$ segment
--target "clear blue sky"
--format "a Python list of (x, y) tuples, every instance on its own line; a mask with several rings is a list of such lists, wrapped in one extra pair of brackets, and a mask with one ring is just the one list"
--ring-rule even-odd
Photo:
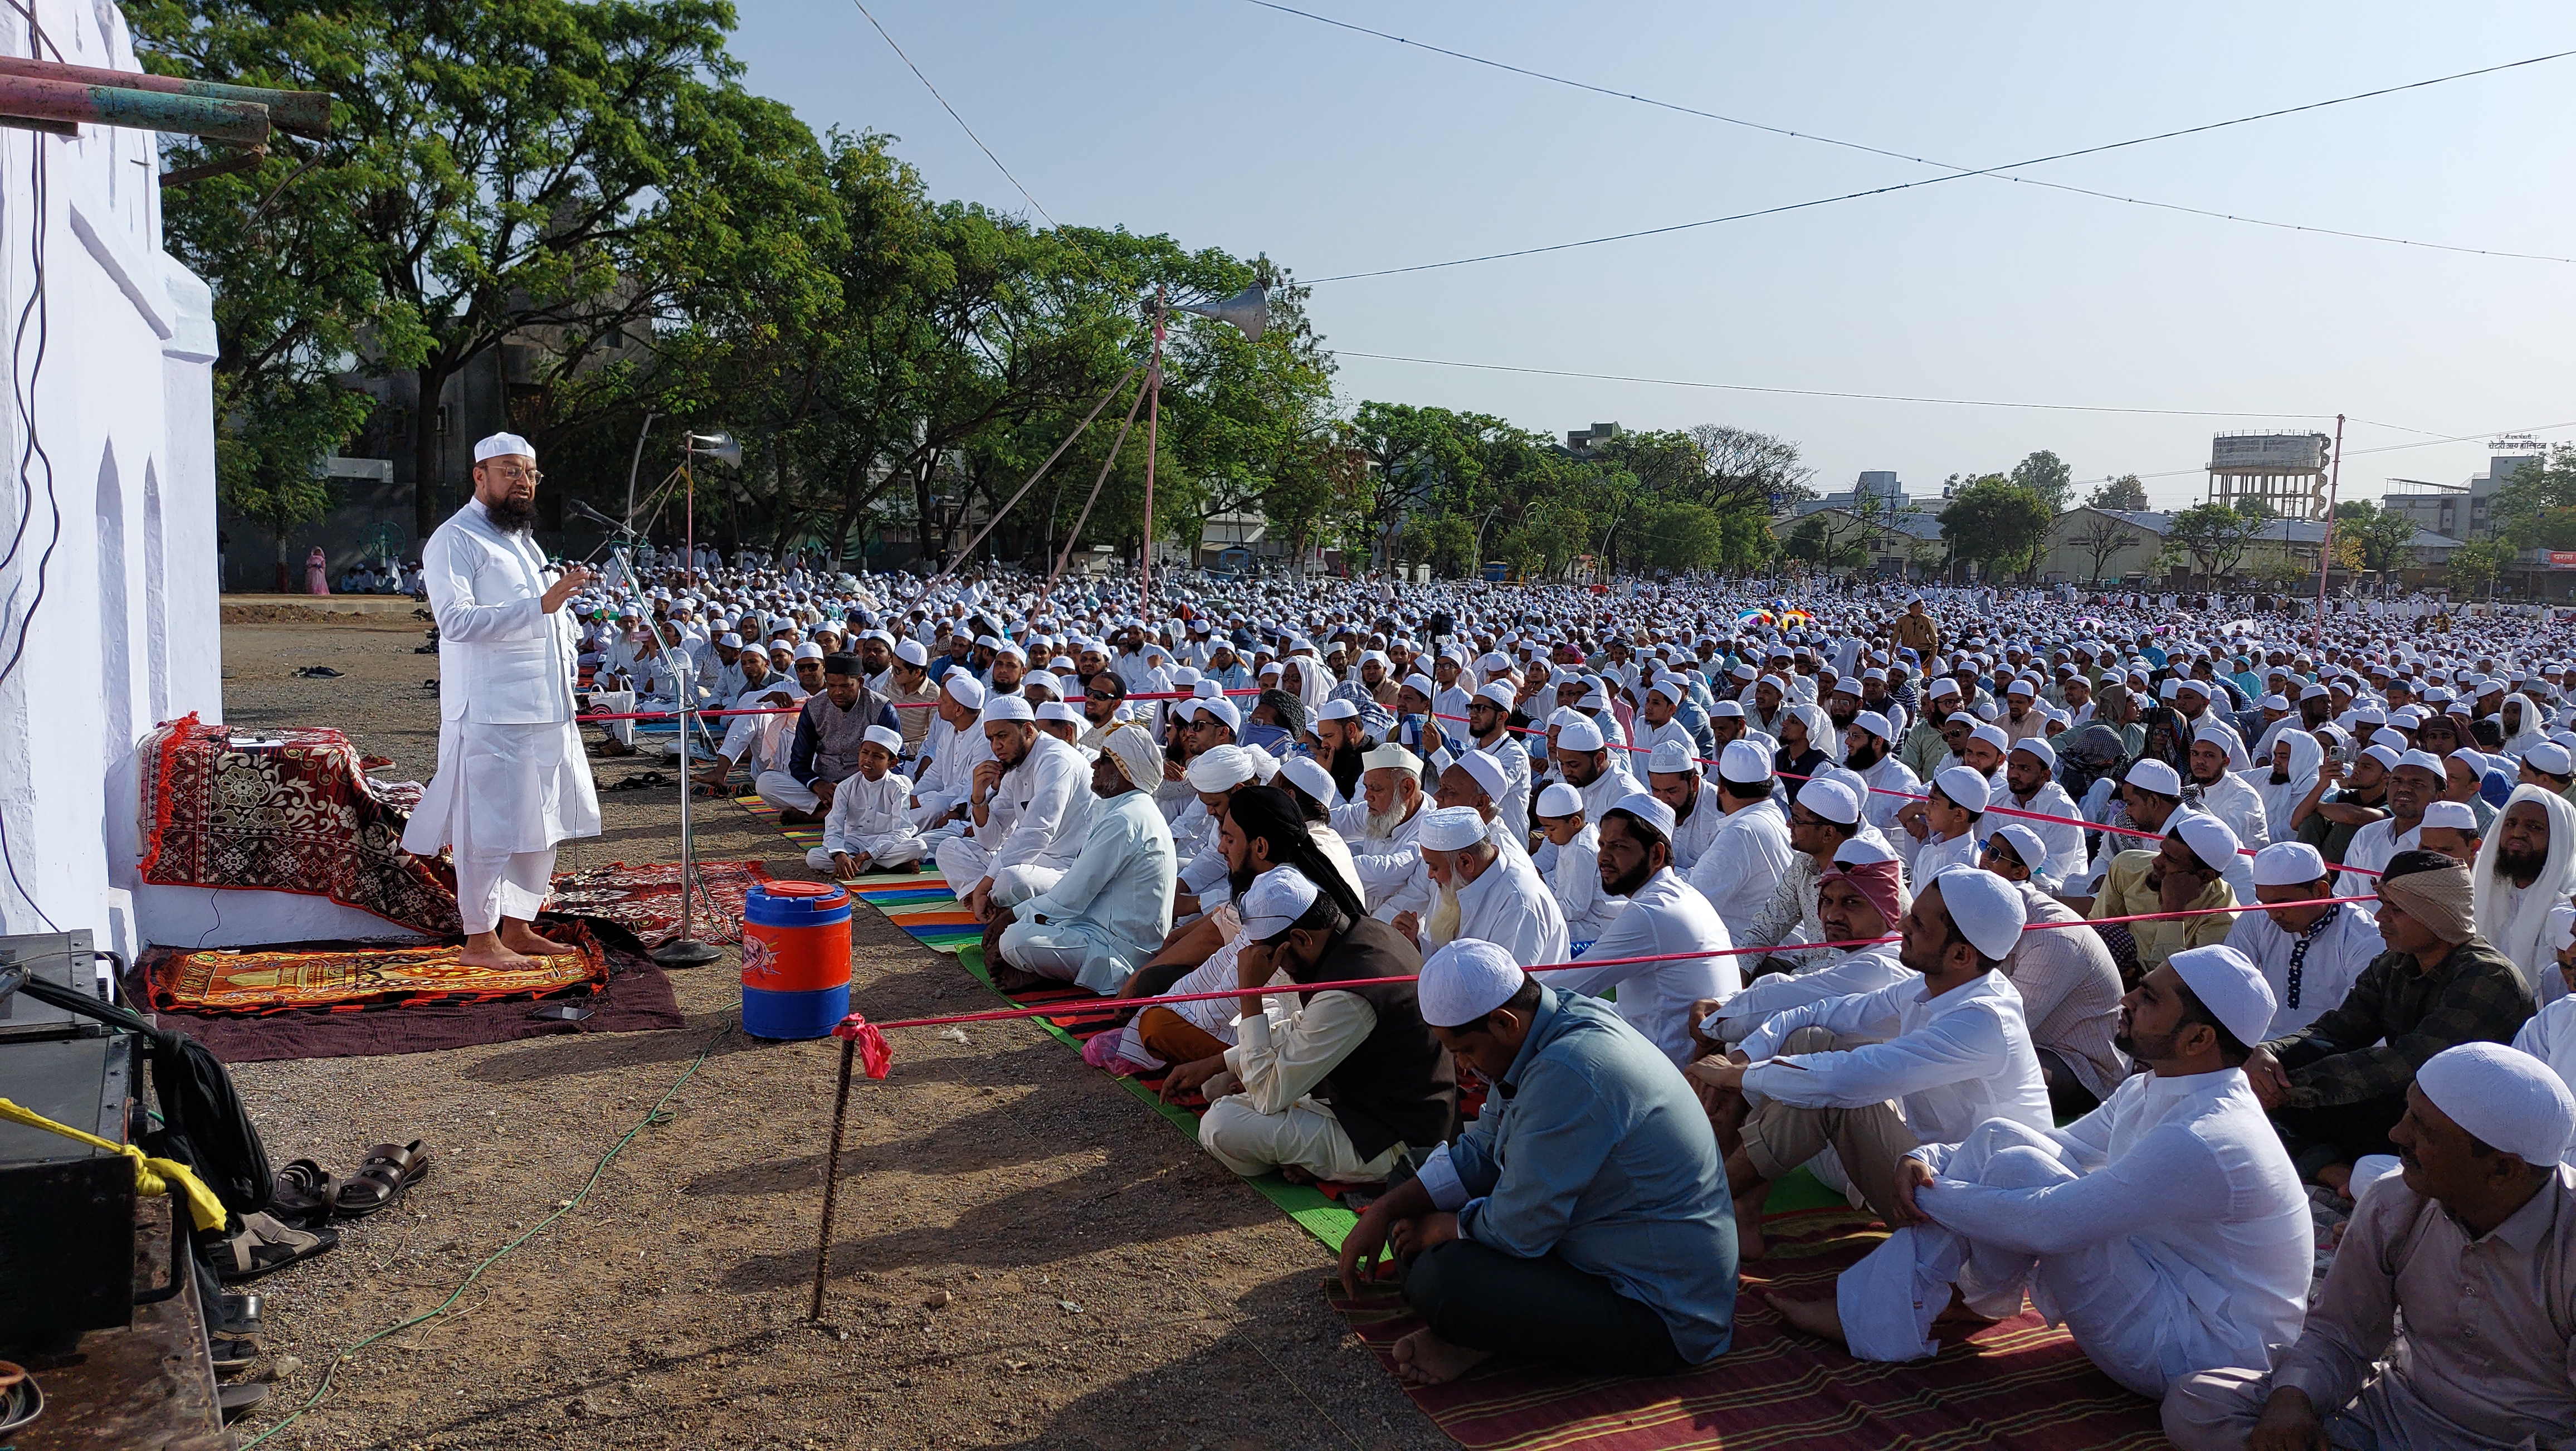
[[(2375, 497), (2392, 476), (2455, 482), (2484, 467), (2481, 441), (2364, 453), (2423, 437), (2552, 424), (2575, 441), (2576, 265), (2471, 256), (2246, 226), (1982, 177), (1779, 216), (1539, 257), (1318, 286), (1311, 311), (1333, 348), (1513, 366), (1805, 389), (2262, 414), (2247, 418), (2151, 417), (1774, 396), (1342, 359), (1340, 394), (1480, 410), (1550, 433), (1609, 419), (1634, 428), (1725, 422), (1795, 439), (1826, 489), (1887, 467), (1917, 490), (2053, 448), (2083, 482), (2138, 471), (2159, 506), (2198, 499), (2212, 431), (2319, 426), (2351, 414), (2344, 497)], [(1269, 256), (1309, 279), (1682, 222), (1933, 175), (1933, 168), (1683, 116), (1508, 74), (1229, 0), (1048, 3), (1019, 0), (868, 0), (874, 14), (1052, 216)], [(1300, 8), (1463, 51), (1729, 115), (1978, 168), (2576, 47), (2576, 13), (2563, 5), (1799, 7), (1300, 0)], [(2039, 168), (2029, 176), (2211, 210), (2469, 247), (2576, 256), (2574, 58)], [(735, 44), (752, 88), (790, 103), (812, 126), (888, 131), (938, 194), (1030, 210), (847, 0), (749, 0)]]

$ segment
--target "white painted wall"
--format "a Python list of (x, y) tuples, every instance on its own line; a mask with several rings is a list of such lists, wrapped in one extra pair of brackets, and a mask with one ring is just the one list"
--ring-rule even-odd
[[(145, 132), (84, 125), (77, 139), (0, 129), (0, 356), (12, 386), (0, 391), (0, 549), (16, 534), (19, 546), (0, 576), (0, 827), (7, 849), (0, 876), (0, 930), (14, 933), (86, 927), (109, 942), (118, 890), (137, 886), (136, 742), (159, 721), (194, 711), (211, 722), (222, 715), (210, 375), (215, 346), (208, 288), (161, 251), (156, 138)], [(0, 9), (0, 53), (138, 71), (121, 13), (103, 0), (33, 0), (43, 40), (32, 47), (28, 19), (14, 8)], [(141, 903), (143, 936), (153, 937), (149, 906)]]

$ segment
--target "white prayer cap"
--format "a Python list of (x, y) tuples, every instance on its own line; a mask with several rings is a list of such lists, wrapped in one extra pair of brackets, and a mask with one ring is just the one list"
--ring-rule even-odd
[(2180, 797), (2182, 790), (2179, 774), (2169, 763), (2147, 757), (2134, 763), (2123, 776), (2124, 783), (2160, 795)]
[(1603, 735), (1596, 723), (1588, 719), (1581, 719), (1561, 727), (1557, 740), (1558, 748), (1580, 753), (1602, 750), (1606, 744)]
[(1712, 719), (1721, 718), (1743, 718), (1747, 713), (1740, 702), (1733, 700), (1720, 700), (1709, 712)]
[(477, 442), (474, 449), (474, 462), (479, 463), (496, 457), (518, 455), (534, 459), (534, 447), (521, 436), (509, 433), (496, 433)]
[(2398, 764), (2401, 758), (2399, 751), (2388, 745), (2375, 743), (2363, 750), (2360, 754), (2364, 757), (2375, 760), (2386, 770), (2393, 770)]
[(1857, 823), (1860, 816), (1859, 798), (1841, 781), (1811, 780), (1797, 795), (1797, 803), (1816, 815), (1827, 820), (1848, 825)]
[(2180, 836), (2203, 865), (2223, 872), (2231, 866), (2240, 845), (2240, 839), (2222, 820), (2197, 810), (2178, 813), (2168, 825), (2167, 834)]
[(1289, 758), (1282, 763), (1279, 774), (1304, 793), (1329, 809), (1341, 804), (1341, 798), (1329, 771), (1309, 756), (1297, 755)]
[(1319, 889), (1294, 866), (1279, 866), (1259, 875), (1247, 889), (1239, 906), (1243, 934), (1253, 942), (1264, 942), (1283, 934), (1315, 903)]
[(826, 658), (825, 653), (818, 644), (809, 641), (797, 648), (793, 658), (798, 661), (809, 660), (822, 660)]
[(1471, 776), (1488, 797), (1500, 800), (1508, 789), (1509, 777), (1501, 763), (1484, 750), (1470, 749), (1458, 758), (1457, 764)]
[(1424, 962), (1416, 990), (1418, 1009), (1425, 1024), (1454, 1030), (1479, 1022), (1518, 993), (1527, 975), (1504, 948), (1483, 939), (1461, 938), (1442, 945)]
[(2007, 696), (2016, 694), (2036, 697), (2037, 693), (2036, 685), (2025, 677), (2012, 680), (2006, 688)]
[(1419, 775), (1421, 760), (1405, 747), (1390, 742), (1379, 746), (1365, 753), (1362, 758), (1363, 771), (1393, 770)]
[(1240, 711), (1232, 702), (1221, 697), (1195, 699), (1187, 704), (1193, 706), (1198, 715), (1219, 721), (1230, 729), (1239, 729), (1241, 724)]
[(1771, 781), (1773, 773), (1771, 757), (1750, 740), (1729, 741), (1722, 750), (1719, 763), (1722, 780), (1738, 785), (1753, 785)]
[(2291, 703), (2287, 697), (2279, 694), (2271, 694), (2263, 697), (2260, 702), (2261, 709), (2278, 711), (2288, 711), (2291, 707)]
[(1937, 772), (1933, 785), (1953, 803), (1973, 813), (1982, 812), (1986, 807), (1988, 795), (1988, 777), (1973, 768), (1965, 766), (1952, 766)]
[(1426, 813), (1416, 836), (1417, 844), (1427, 850), (1452, 851), (1464, 850), (1485, 838), (1487, 827), (1482, 815), (1473, 808), (1460, 806), (1434, 809)]
[(2015, 743), (2011, 749), (2016, 752), (2025, 752), (2031, 754), (2045, 765), (2053, 769), (2056, 763), (2055, 750), (2044, 737), (2032, 737)]
[(1042, 688), (1051, 694), (1060, 696), (1063, 692), (1063, 685), (1057, 676), (1049, 671), (1040, 669), (1029, 672), (1023, 679), (1022, 686), (1023, 691), (1033, 688)]
[(1990, 833), (1990, 837), (2000, 836), (2005, 840), (2024, 866), (2036, 872), (2044, 866), (2048, 858), (2047, 848), (2037, 833), (2028, 826), (2014, 821)]
[[(1847, 694), (1857, 697), (1860, 693), (1858, 677), (1846, 676), (1838, 676), (1829, 694)], [(1674, 698), (1677, 702), (1679, 698), (1677, 694)]]
[(2476, 835), (2477, 829), (2474, 813), (2465, 802), (2439, 800), (2426, 805), (2420, 827), (2453, 829)]
[(2221, 943), (2177, 952), (2167, 960), (2205, 1009), (2239, 1042), (2249, 1046), (2261, 1043), (2279, 1005), (2275, 993), (2259, 968), (2239, 950)]
[(1882, 740), (1892, 739), (1894, 733), (1892, 723), (1884, 713), (1874, 710), (1863, 710), (1855, 716), (1853, 723)]
[(1882, 840), (1857, 835), (1842, 843), (1833, 854), (1832, 860), (1836, 865), (1853, 866), (1898, 861), (1898, 859)]
[(2002, 959), (2013, 950), (2027, 921), (2027, 906), (2017, 889), (2000, 876), (1976, 867), (1956, 865), (1937, 874), (1930, 885), (1940, 889), (1942, 906), (1957, 930), (1987, 959)]
[(1078, 727), (1088, 724), (1081, 713), (1063, 700), (1050, 700), (1036, 707), (1035, 716), (1038, 721), (1054, 721), (1072, 724)]
[(1650, 773), (1680, 774), (1697, 772), (1698, 766), (1689, 746), (1682, 741), (1668, 738), (1655, 746), (1649, 756), (1648, 769)]
[(1429, 676), (1417, 672), (1406, 676), (1401, 683), (1401, 687), (1413, 689), (1427, 700), (1435, 698), (1439, 688)]
[(1333, 720), (1358, 718), (1360, 712), (1357, 704), (1346, 698), (1337, 698), (1328, 701), (1317, 710), (1317, 720)]
[(2572, 945), (2576, 945), (2576, 905), (2561, 903), (2554, 906), (2547, 921), (2546, 941), (2553, 952), (2564, 951)]
[(1515, 692), (1508, 683), (1498, 680), (1487, 683), (1477, 693), (1477, 698), (1490, 702), (1508, 712), (1515, 705)]
[(2330, 874), (2319, 850), (2306, 842), (2288, 841), (2269, 845), (2257, 852), (2252, 861), (2255, 886), (2285, 887), (2310, 885)]
[(957, 703), (969, 709), (980, 709), (985, 703), (985, 691), (981, 684), (964, 670), (950, 672), (943, 687)]
[(1566, 817), (1581, 813), (1585, 806), (1579, 790), (1567, 783), (1557, 782), (1548, 785), (1540, 793), (1536, 803), (1535, 814), (1541, 817)]
[(2547, 1064), (2526, 1052), (2491, 1042), (2471, 1042), (2437, 1052), (2418, 1069), (2414, 1083), (2437, 1109), (2468, 1133), (2498, 1151), (2519, 1157), (2527, 1164), (2544, 1167), (2558, 1165), (2576, 1128), (2576, 1096)]
[(1023, 695), (1008, 693), (994, 693), (987, 698), (982, 709), (982, 720), (984, 724), (1030, 721), (1034, 720), (1034, 709)]
[(1946, 694), (1962, 694), (1960, 688), (1954, 678), (1944, 675), (1935, 678), (1930, 687), (1931, 696), (1936, 699)]
[(2426, 771), (2438, 780), (2444, 777), (2445, 773), (2442, 759), (2425, 749), (2408, 750), (2391, 769), (2417, 768)]
[(900, 754), (903, 744), (899, 731), (879, 725), (867, 727), (862, 736), (866, 743), (879, 746), (891, 753)]
[(2403, 733), (2384, 727), (2373, 732), (2369, 738), (2369, 744), (2386, 747), (2393, 754), (2401, 753), (2408, 748)]
[(2524, 761), (2538, 772), (2551, 775), (2569, 775), (2576, 765), (2566, 748), (2554, 742), (2544, 741), (2531, 747), (2525, 754)]
[(1969, 739), (1987, 743), (1999, 753), (2008, 753), (2010, 746), (2009, 740), (1999, 728), (1990, 723), (1982, 723), (1971, 732)]
[(1641, 820), (1669, 842), (1675, 832), (1676, 820), (1672, 808), (1647, 792), (1635, 791), (1620, 798), (1611, 809), (1624, 812)]

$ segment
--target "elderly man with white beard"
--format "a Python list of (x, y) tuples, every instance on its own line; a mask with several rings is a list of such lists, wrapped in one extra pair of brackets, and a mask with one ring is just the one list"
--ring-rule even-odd
[[(954, 836), (937, 846), (936, 860), (950, 884), (971, 883), (958, 897), (966, 910), (987, 923), (998, 919), (992, 897), (996, 875), (1036, 860), (1064, 830), (1080, 830), (1090, 763), (1073, 747), (1035, 730), (1034, 713), (1024, 697), (1006, 694), (987, 697), (981, 726), (994, 758), (978, 769), (971, 805), (977, 819), (973, 834)], [(1041, 892), (1048, 883), (1028, 883)]]
[(2474, 918), (2478, 936), (2510, 958), (2532, 990), (2537, 1004), (2543, 1006), (2565, 993), (2547, 929), (2551, 908), (2567, 903), (2576, 886), (2576, 807), (2546, 788), (2517, 786), (2479, 848), (2473, 870)]
[(1427, 805), (1420, 788), (1420, 759), (1401, 746), (1383, 745), (1365, 754), (1361, 798), (1333, 811), (1330, 823), (1351, 849), (1370, 915), (1389, 918), (1410, 904), (1394, 902), (1417, 874), (1419, 863), (1413, 840)]
[(552, 578), (533, 539), (537, 472), (532, 447), (516, 435), (496, 434), (475, 445), (474, 496), (436, 531), (422, 552), (424, 585), (439, 632), (441, 710), (437, 770), (403, 833), (403, 849), (423, 858), (453, 847), (464, 945), (458, 959), (467, 965), (503, 969), (529, 966), (532, 955), (562, 955), (578, 950), (537, 934), (532, 923), (551, 892), (555, 846), (565, 838), (596, 835), (601, 828), (596, 793), (574, 718), (573, 686), (579, 630), (563, 604), (592, 577), (577, 563)]
[(1523, 965), (1566, 962), (1570, 943), (1561, 909), (1525, 854), (1506, 852), (1489, 837), (1489, 821), (1471, 806), (1443, 806), (1428, 812), (1415, 840), (1437, 899), (1418, 930), (1417, 946), (1426, 953), (1457, 939), (1491, 941), (1510, 952)]

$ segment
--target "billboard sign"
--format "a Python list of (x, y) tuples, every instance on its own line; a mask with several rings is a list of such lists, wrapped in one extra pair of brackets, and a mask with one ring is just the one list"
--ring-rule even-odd
[(2576, 551), (2559, 550), (2542, 551), (2548, 568), (2555, 570), (2576, 570)]

